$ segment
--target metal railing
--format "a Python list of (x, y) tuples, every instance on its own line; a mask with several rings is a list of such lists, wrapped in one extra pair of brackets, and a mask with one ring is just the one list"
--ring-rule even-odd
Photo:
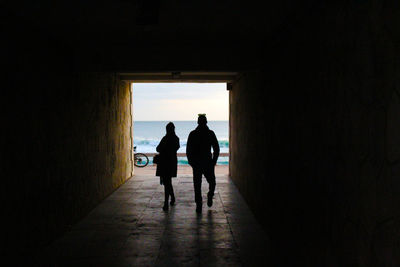
[[(145, 154), (149, 157), (153, 157), (157, 154), (159, 153), (142, 153)], [(229, 155), (229, 153), (221, 153), (220, 152), (219, 157), (228, 157)], [(177, 157), (186, 157), (186, 153), (177, 153)]]

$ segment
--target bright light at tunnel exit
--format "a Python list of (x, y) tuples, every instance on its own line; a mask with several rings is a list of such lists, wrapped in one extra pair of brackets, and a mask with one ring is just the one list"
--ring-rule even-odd
[(214, 121), (218, 120), (227, 121), (229, 118), (229, 94), (226, 88), (226, 83), (132, 83), (133, 101), (133, 113), (135, 121), (184, 121), (197, 120), (198, 113), (206, 113), (209, 121)]

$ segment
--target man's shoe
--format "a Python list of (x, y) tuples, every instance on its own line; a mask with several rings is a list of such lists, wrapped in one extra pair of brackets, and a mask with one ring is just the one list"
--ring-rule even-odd
[(196, 203), (196, 211), (197, 213), (201, 213), (202, 211), (202, 203)]
[(162, 207), (163, 211), (168, 211), (169, 208), (168, 203), (169, 202), (165, 202), (163, 208)]
[(171, 197), (170, 205), (173, 206), (175, 203), (175, 197), (173, 197), (175, 196)]
[(211, 207), (213, 204), (213, 196), (212, 196), (208, 194), (207, 197), (207, 203), (208, 207)]

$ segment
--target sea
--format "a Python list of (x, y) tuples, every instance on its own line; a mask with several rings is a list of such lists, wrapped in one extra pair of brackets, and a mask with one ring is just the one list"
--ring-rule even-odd
[[(134, 121), (134, 127), (133, 131), (134, 135), (134, 146), (136, 146), (136, 152), (147, 153), (156, 153), (156, 148), (162, 137), (167, 133), (165, 128), (169, 121)], [(208, 121), (208, 127), (215, 132), (217, 138), (220, 146), (220, 153), (229, 153), (229, 121)], [(177, 153), (186, 153), (186, 148), (187, 140), (189, 133), (197, 127), (197, 121), (172, 121), (175, 126), (175, 131), (180, 140), (180, 147)], [(220, 165), (229, 165), (229, 157), (219, 157), (217, 164)], [(178, 157), (178, 165), (187, 165), (188, 163), (186, 157)], [(150, 162), (152, 165), (152, 158), (150, 158)]]

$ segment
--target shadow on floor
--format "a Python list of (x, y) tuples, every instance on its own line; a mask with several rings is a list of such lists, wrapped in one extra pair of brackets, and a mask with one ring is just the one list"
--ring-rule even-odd
[[(217, 186), (213, 205), (210, 209), (204, 204), (202, 215), (196, 214), (195, 208), (192, 178), (190, 174), (182, 174), (173, 180), (176, 198), (176, 204), (167, 212), (162, 212), (163, 196), (163, 187), (159, 185), (158, 177), (146, 175), (135, 175), (105, 200), (61, 238), (48, 247), (38, 258), (38, 262), (43, 265), (62, 266), (268, 266), (269, 244), (267, 236), (252, 214), (230, 179), (227, 175), (217, 175)], [(203, 180), (203, 194), (206, 195), (208, 184)]]

